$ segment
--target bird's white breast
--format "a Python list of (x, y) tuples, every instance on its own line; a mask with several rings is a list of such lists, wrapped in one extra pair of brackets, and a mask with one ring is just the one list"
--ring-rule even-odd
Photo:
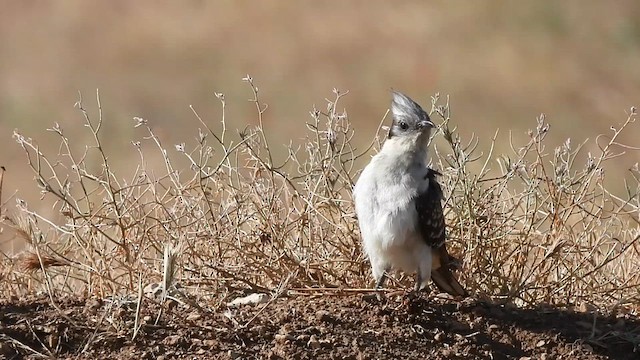
[(408, 271), (414, 271), (418, 266), (417, 262), (429, 254), (430, 250), (426, 244), (421, 238), (417, 229), (418, 214), (413, 200), (418, 193), (425, 190), (428, 183), (424, 178), (426, 168), (421, 160), (417, 161), (408, 154), (395, 154), (391, 156), (383, 149), (364, 169), (354, 189), (354, 198), (365, 251), (373, 263), (384, 263)]

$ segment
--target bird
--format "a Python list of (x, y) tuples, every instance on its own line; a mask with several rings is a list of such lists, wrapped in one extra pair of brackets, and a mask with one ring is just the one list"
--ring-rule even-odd
[(443, 191), (436, 177), (442, 174), (427, 166), (428, 147), (431, 132), (435, 125), (420, 105), (401, 92), (392, 91), (391, 113), (392, 121), (387, 137), (380, 150), (363, 169), (353, 189), (353, 198), (364, 250), (370, 262), (376, 290), (382, 288), (388, 272), (393, 268), (409, 273), (416, 273), (415, 292), (423, 290), (431, 279), (438, 289), (454, 296), (469, 296), (452, 272), (455, 260), (447, 253), (445, 220), (442, 207)]

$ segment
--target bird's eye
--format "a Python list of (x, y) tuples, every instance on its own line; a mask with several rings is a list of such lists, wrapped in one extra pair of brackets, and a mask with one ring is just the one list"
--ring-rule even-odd
[(400, 122), (399, 125), (402, 130), (407, 130), (408, 128), (408, 124), (405, 122)]

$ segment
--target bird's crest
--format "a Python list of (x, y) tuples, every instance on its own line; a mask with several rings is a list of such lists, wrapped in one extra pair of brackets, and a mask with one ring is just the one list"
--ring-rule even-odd
[(421, 132), (434, 126), (427, 113), (423, 110), (421, 106), (410, 98), (402, 93), (397, 91), (393, 91), (392, 94), (393, 97), (391, 105), (391, 110), (393, 121), (389, 134), (389, 138), (406, 133), (410, 133)]
[(428, 119), (429, 117), (419, 104), (414, 101), (403, 93), (396, 91), (392, 91), (393, 97), (391, 106), (391, 110), (393, 117), (394, 121), (412, 121)]

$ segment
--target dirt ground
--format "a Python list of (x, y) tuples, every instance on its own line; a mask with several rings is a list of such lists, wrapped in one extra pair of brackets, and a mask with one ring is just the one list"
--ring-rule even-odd
[(160, 305), (149, 299), (143, 300), (139, 317), (139, 330), (133, 339), (137, 303), (135, 299), (106, 300), (58, 299), (55, 307), (47, 297), (0, 300), (0, 358), (13, 359), (32, 358), (113, 359), (431, 359), (640, 359), (640, 333), (640, 319), (631, 315), (602, 316), (590, 311), (573, 311), (550, 308), (517, 309), (470, 299), (461, 301), (424, 294), (414, 298), (405, 294), (389, 295), (381, 299), (355, 294), (325, 294), (315, 296), (307, 294), (279, 298), (263, 304), (230, 308), (224, 305), (215, 313), (175, 303)]

